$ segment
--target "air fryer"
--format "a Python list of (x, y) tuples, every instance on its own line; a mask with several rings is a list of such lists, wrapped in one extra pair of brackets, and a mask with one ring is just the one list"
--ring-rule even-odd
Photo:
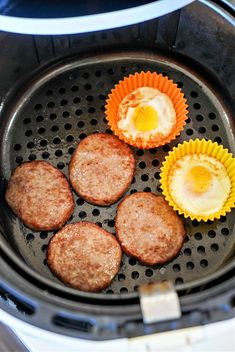
[[(1, 256), (0, 261), (0, 308), (23, 321), (52, 332), (81, 338), (99, 340), (137, 336), (209, 323), (233, 317), (233, 310), (235, 299), (234, 210), (218, 220), (204, 223), (185, 219), (187, 234), (185, 242), (179, 256), (165, 265), (148, 267), (123, 254), (121, 268), (110, 287), (98, 293), (87, 293), (66, 286), (55, 277), (48, 268), (46, 260), (47, 245), (54, 232), (34, 232), (27, 228), (11, 212), (4, 200), (5, 189), (12, 170), (24, 161), (33, 160), (46, 160), (68, 176), (68, 163), (77, 144), (86, 136), (97, 131), (111, 133), (104, 115), (104, 108), (108, 93), (119, 80), (131, 73), (150, 70), (166, 75), (182, 89), (190, 107), (186, 127), (179, 137), (168, 145), (154, 149), (146, 150), (134, 149), (136, 160), (136, 174), (127, 195), (137, 191), (160, 193), (159, 174), (162, 163), (168, 152), (183, 140), (208, 138), (235, 152), (233, 107), (235, 66), (234, 27), (231, 4), (227, 1), (211, 1), (201, 0), (159, 18), (125, 27), (81, 34), (49, 36), (15, 34), (0, 32), (0, 67), (1, 71), (0, 90), (0, 138), (1, 142), (0, 157), (1, 184), (0, 227)], [(140, 303), (140, 286), (165, 280), (172, 282), (179, 298), (181, 313), (181, 318), (144, 324)], [(76, 208), (69, 222), (85, 220), (97, 223), (109, 232), (114, 233), (114, 220), (117, 204), (109, 207), (100, 207), (87, 203), (74, 193)]]

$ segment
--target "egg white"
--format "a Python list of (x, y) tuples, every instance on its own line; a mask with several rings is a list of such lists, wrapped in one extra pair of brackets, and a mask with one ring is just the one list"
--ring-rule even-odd
[[(150, 138), (158, 136), (163, 137), (168, 135), (171, 131), (175, 123), (176, 119), (175, 109), (174, 108), (171, 100), (166, 94), (162, 93), (157, 89), (148, 87), (142, 87), (138, 88), (130, 94), (124, 98), (119, 107), (119, 116), (118, 127), (127, 138), (131, 138), (134, 140), (140, 138), (143, 140), (148, 141)], [(149, 131), (140, 131), (136, 130), (133, 120), (135, 109), (135, 107), (129, 106), (136, 102), (136, 105), (146, 106), (151, 106), (157, 112), (158, 118), (158, 127)], [(134, 95), (137, 98), (133, 98)]]
[[(223, 206), (230, 193), (231, 183), (230, 179), (224, 166), (221, 162), (212, 157), (210, 157), (204, 154), (197, 154), (193, 155), (187, 155), (176, 162), (170, 172), (168, 182), (169, 188), (172, 198), (181, 210), (186, 211), (194, 215), (201, 216), (208, 216), (220, 210)], [(209, 188), (204, 193), (198, 193), (190, 191), (186, 185), (187, 174), (191, 168), (197, 166), (203, 166), (209, 171), (212, 177)]]

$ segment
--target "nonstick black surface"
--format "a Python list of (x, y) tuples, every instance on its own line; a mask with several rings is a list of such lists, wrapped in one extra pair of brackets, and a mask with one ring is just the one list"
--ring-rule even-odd
[[(141, 150), (133, 149), (136, 157), (136, 173), (131, 186), (126, 195), (138, 191), (161, 193), (159, 185), (159, 173), (162, 162), (169, 151), (179, 143), (192, 138), (207, 138), (222, 144), (232, 150), (234, 146), (230, 119), (220, 101), (209, 86), (199, 77), (177, 64), (156, 56), (140, 53), (117, 53), (91, 57), (83, 61), (67, 61), (56, 67), (51, 68), (32, 80), (11, 103), (3, 135), (0, 166), (4, 171), (2, 183), (8, 180), (13, 169), (23, 161), (34, 160), (47, 160), (68, 176), (68, 164), (75, 147), (84, 137), (97, 131), (111, 133), (104, 114), (104, 106), (107, 95), (118, 81), (131, 73), (150, 70), (165, 74), (176, 82), (185, 94), (189, 108), (187, 124), (179, 137), (168, 145), (153, 150)], [(139, 285), (160, 280), (169, 279), (178, 284), (190, 282), (217, 271), (231, 258), (234, 241), (232, 231), (234, 224), (234, 211), (214, 222), (200, 223), (183, 218), (187, 232), (186, 241), (178, 257), (164, 266), (148, 267), (140, 264), (135, 260), (123, 255), (121, 270), (112, 283), (104, 292), (109, 293), (118, 293), (133, 292)], [(47, 245), (54, 232), (34, 232), (24, 226), (5, 205), (3, 221), (6, 235), (11, 244), (27, 264), (44, 278), (62, 284), (48, 269), (46, 259)], [(85, 220), (97, 223), (108, 231), (114, 234), (114, 220), (118, 204), (107, 207), (100, 207), (89, 204), (74, 193), (76, 205), (75, 211), (69, 222), (73, 222)]]

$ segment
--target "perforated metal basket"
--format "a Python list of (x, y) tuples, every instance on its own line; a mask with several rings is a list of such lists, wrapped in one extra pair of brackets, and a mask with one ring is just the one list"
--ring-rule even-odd
[[(180, 11), (153, 21), (120, 29), (83, 35), (54, 37), (26, 37), (2, 34), (3, 56), (0, 60), (3, 76), (0, 88), (2, 97), (1, 114), (1, 145), (0, 158), (1, 180), (1, 278), (2, 294), (8, 302), (14, 300), (18, 310), (12, 312), (10, 306), (1, 301), (0, 306), (12, 314), (43, 328), (75, 336), (100, 339), (135, 335), (213, 321), (232, 314), (234, 257), (234, 211), (214, 222), (201, 223), (184, 219), (187, 231), (187, 237), (179, 256), (164, 266), (148, 267), (123, 254), (121, 269), (111, 285), (101, 293), (92, 294), (78, 291), (65, 286), (48, 269), (46, 259), (47, 245), (54, 232), (33, 232), (24, 226), (11, 212), (4, 202), (5, 187), (13, 169), (23, 161), (34, 160), (47, 160), (67, 175), (70, 158), (76, 146), (85, 136), (98, 131), (110, 133), (104, 114), (104, 106), (107, 95), (116, 83), (125, 76), (131, 73), (150, 70), (166, 75), (179, 85), (186, 97), (189, 107), (189, 116), (185, 129), (175, 141), (160, 148), (149, 150), (133, 149), (136, 157), (136, 173), (131, 186), (126, 194), (142, 191), (160, 194), (159, 173), (162, 162), (169, 151), (180, 142), (194, 138), (207, 138), (222, 144), (234, 153), (234, 122), (232, 118), (233, 69), (232, 61), (234, 49), (229, 44), (234, 36), (232, 29), (232, 20), (229, 12), (210, 2), (200, 1)], [(177, 321), (145, 326), (142, 322), (138, 290), (139, 285), (168, 279), (175, 284), (180, 297), (183, 317)], [(114, 221), (117, 204), (107, 207), (99, 207), (87, 203), (74, 193), (76, 208), (69, 222), (84, 220), (95, 222), (114, 235)], [(220, 29), (219, 39), (217, 33), (218, 25)]]

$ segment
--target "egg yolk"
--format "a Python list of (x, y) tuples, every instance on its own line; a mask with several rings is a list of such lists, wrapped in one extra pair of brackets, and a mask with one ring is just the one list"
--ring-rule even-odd
[(150, 131), (157, 128), (158, 124), (158, 115), (154, 108), (150, 106), (146, 105), (140, 105), (135, 108), (133, 116), (133, 122), (136, 129), (136, 130), (141, 132)]
[(196, 193), (203, 193), (207, 191), (211, 184), (212, 178), (210, 171), (206, 168), (202, 166), (193, 166), (188, 172), (186, 176), (186, 180), (191, 190)]

